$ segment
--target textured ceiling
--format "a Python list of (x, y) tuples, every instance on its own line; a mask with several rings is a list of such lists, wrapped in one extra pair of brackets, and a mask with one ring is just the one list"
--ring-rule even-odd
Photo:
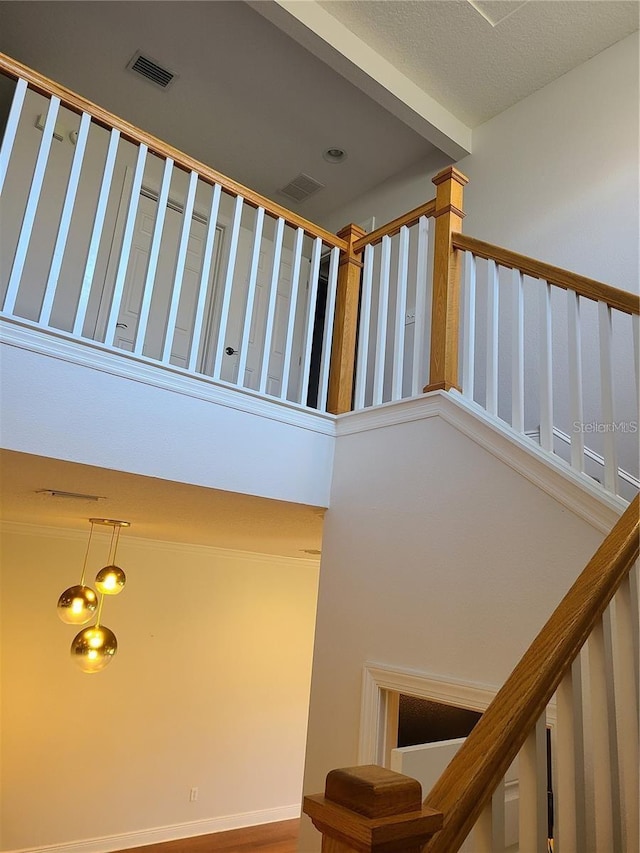
[(321, 6), (416, 84), (469, 126), (474, 127), (492, 117), (638, 29), (640, 4), (634, 0), (528, 0), (477, 0), (472, 3), (465, 0), (322, 0)]
[[(3, 520), (8, 521), (77, 529), (88, 528), (88, 517), (106, 517), (131, 521), (131, 535), (143, 538), (305, 558), (321, 548), (323, 509), (209, 489), (5, 450), (0, 452), (0, 510)], [(52, 489), (104, 498), (98, 501), (51, 497), (36, 492), (43, 489)]]

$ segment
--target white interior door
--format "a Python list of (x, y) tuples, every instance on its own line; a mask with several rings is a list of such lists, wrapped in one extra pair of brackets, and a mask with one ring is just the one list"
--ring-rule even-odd
[[(130, 351), (134, 348), (157, 208), (157, 200), (141, 194), (136, 218), (129, 260), (114, 342), (114, 346)], [(167, 207), (148, 324), (143, 353), (154, 358), (161, 357), (171, 296), (176, 272), (176, 261), (183, 219), (182, 211)], [(204, 248), (206, 227), (200, 217), (193, 217), (191, 224), (180, 298), (170, 358), (170, 363), (186, 368), (188, 363)], [(109, 263), (105, 290), (112, 290), (117, 257)], [(105, 305), (99, 316), (99, 322), (106, 323)], [(215, 253), (219, 252), (220, 240), (216, 238)], [(217, 257), (213, 258), (213, 269), (217, 270)]]
[[(247, 359), (243, 381), (238, 380), (239, 352), (246, 313), (246, 307), (250, 259), (253, 243), (253, 233), (248, 229), (240, 228), (236, 268), (241, 271), (243, 286), (234, 285), (225, 337), (218, 345), (232, 348), (236, 352), (224, 356), (221, 375), (223, 380), (241, 384), (245, 387), (258, 391), (264, 350), (265, 332), (272, 269), (273, 243), (265, 237), (262, 241), (258, 261), (255, 297), (249, 335)], [(288, 324), (291, 301), (293, 256), (290, 250), (283, 248), (281, 258), (277, 288), (273, 335), (268, 366), (266, 392), (277, 397), (281, 396)], [(301, 262), (296, 324), (293, 345), (290, 390), (296, 392), (299, 382), (299, 365), (303, 335), (303, 322), (306, 312), (310, 263), (304, 257)]]

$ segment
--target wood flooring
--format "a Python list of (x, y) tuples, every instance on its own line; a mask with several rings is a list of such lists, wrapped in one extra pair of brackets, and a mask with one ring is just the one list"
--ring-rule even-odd
[(295, 819), (252, 827), (145, 846), (120, 852), (121, 853), (249, 853), (254, 850), (263, 853), (296, 853), (300, 820)]

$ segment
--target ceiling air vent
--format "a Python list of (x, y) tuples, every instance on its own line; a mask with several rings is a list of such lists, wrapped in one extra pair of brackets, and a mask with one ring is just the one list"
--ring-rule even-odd
[(308, 175), (301, 173), (280, 190), (280, 193), (297, 202), (301, 202), (325, 186)]
[(166, 89), (170, 86), (176, 77), (174, 73), (164, 68), (147, 56), (143, 55), (141, 52), (137, 52), (128, 64), (127, 68), (139, 74), (160, 87)]

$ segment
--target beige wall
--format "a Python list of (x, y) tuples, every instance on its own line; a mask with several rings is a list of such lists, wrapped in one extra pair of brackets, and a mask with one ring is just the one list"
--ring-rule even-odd
[[(198, 831), (212, 831), (216, 820), (244, 814), (237, 823), (266, 819), (299, 804), (306, 725), (318, 571), (316, 562), (140, 540), (123, 533), (118, 561), (128, 572), (128, 586), (119, 598), (106, 601), (103, 622), (114, 630), (120, 643), (118, 654), (103, 673), (84, 675), (68, 656), (75, 629), (60, 622), (54, 606), (61, 591), (78, 580), (86, 542), (86, 534), (21, 525), (5, 525), (2, 538), (2, 849), (9, 850), (140, 831), (177, 824), (173, 837), (189, 834), (189, 822), (204, 821)], [(92, 546), (92, 571), (102, 564), (103, 549)], [(198, 802), (189, 803), (189, 788), (199, 787)]]

